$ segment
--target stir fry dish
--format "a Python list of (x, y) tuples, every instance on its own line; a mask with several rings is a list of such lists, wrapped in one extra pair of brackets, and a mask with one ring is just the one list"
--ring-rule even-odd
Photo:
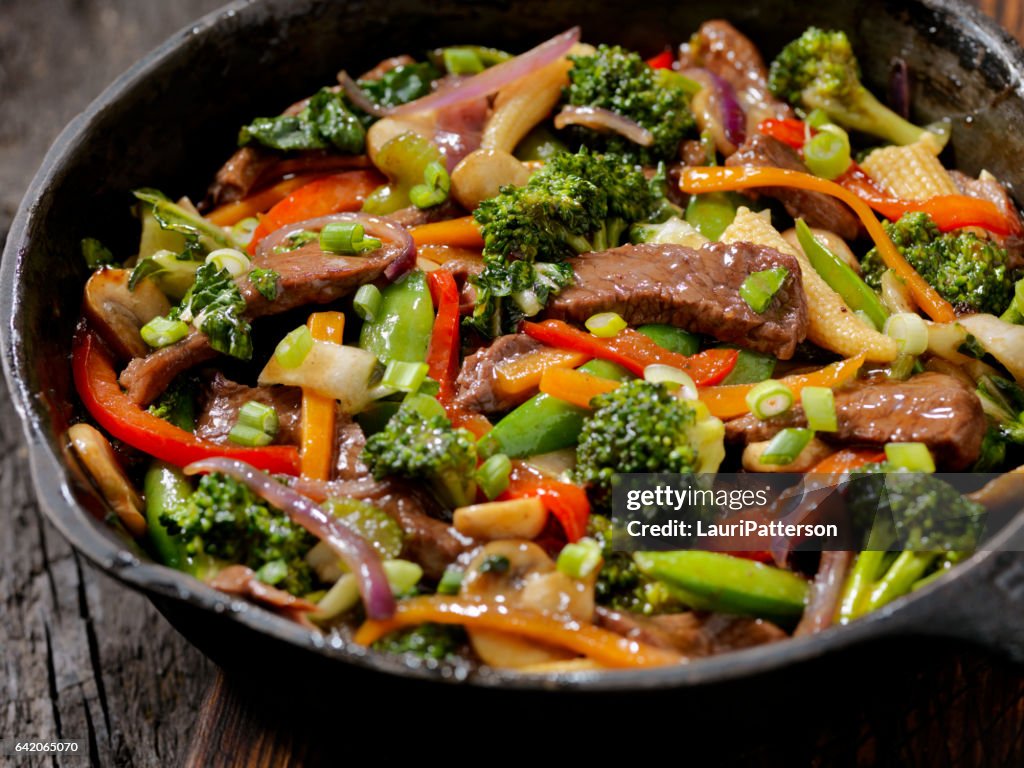
[[(87, 417), (67, 432), (71, 464), (107, 504), (110, 521), (157, 561), (310, 628), (386, 654), (539, 673), (669, 665), (844, 625), (935, 580), (973, 552), (975, 523), (1006, 493), (990, 484), (963, 496), (932, 473), (1007, 472), (1024, 460), (1024, 226), (1003, 184), (986, 171), (975, 178), (946, 165), (949, 122), (920, 126), (911, 121), (907, 71), (898, 69), (887, 105), (862, 84), (855, 49), (844, 32), (809, 28), (767, 64), (756, 46), (728, 22), (708, 21), (677, 49), (641, 52), (582, 42), (576, 27), (519, 55), (471, 44), (388, 58), (358, 78), (347, 74), (277, 114), (275, 103), (238, 130), (237, 146), (203, 197), (176, 197), (185, 190), (125, 190), (142, 229), (137, 252), (116, 255), (95, 238), (82, 241), (90, 271), (73, 348), (74, 381)], [(841, 497), (854, 517), (885, 509), (891, 524), (861, 551), (623, 551), (613, 546), (615, 478), (632, 472), (715, 477), (726, 472), (866, 479)], [(965, 525), (952, 531), (936, 515), (952, 510)]]

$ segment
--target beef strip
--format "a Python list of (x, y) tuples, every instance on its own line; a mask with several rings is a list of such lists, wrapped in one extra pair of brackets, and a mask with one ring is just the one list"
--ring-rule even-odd
[[(571, 259), (575, 273), (575, 283), (550, 300), (544, 315), (582, 324), (595, 313), (615, 311), (630, 324), (666, 323), (785, 359), (792, 357), (796, 347), (806, 336), (808, 320), (799, 264), (795, 258), (769, 248), (748, 243), (709, 243), (698, 250), (675, 244), (628, 245)], [(764, 313), (756, 314), (739, 294), (740, 285), (751, 273), (775, 267), (785, 267), (790, 273)]]
[[(969, 468), (979, 456), (986, 423), (980, 402), (975, 394), (953, 377), (945, 374), (925, 372), (905, 381), (878, 378), (859, 381), (835, 392), (838, 432), (817, 434), (822, 440), (842, 444), (864, 444), (881, 446), (888, 442), (924, 442), (932, 452), (939, 467), (953, 472)], [(733, 442), (758, 442), (770, 439), (784, 427), (806, 427), (806, 420), (802, 407), (796, 404), (787, 414), (763, 421), (751, 414), (726, 422), (726, 439)]]
[(455, 403), (470, 411), (490, 414), (509, 410), (528, 399), (533, 393), (527, 390), (519, 396), (500, 395), (495, 390), (498, 363), (509, 361), (540, 348), (541, 344), (525, 334), (509, 334), (496, 339), (491, 345), (483, 347), (466, 358), (456, 381)]
[(229, 432), (238, 421), (239, 411), (247, 402), (254, 401), (274, 408), (278, 416), (279, 428), (273, 443), (296, 445), (300, 443), (301, 390), (295, 387), (275, 386), (251, 387), (231, 381), (217, 371), (206, 387), (201, 400), (201, 408), (196, 427), (196, 435), (203, 439), (219, 443), (227, 443)]
[(747, 134), (752, 135), (761, 121), (771, 118), (783, 119), (795, 116), (792, 109), (773, 95), (767, 88), (768, 70), (757, 46), (728, 22), (723, 20), (711, 20), (703, 24), (690, 42), (680, 47), (680, 68), (701, 67), (720, 77), (731, 85), (747, 117)]
[(218, 171), (213, 182), (208, 190), (204, 207), (211, 207), (233, 202), (241, 199), (249, 193), (266, 170), (278, 160), (278, 155), (271, 151), (258, 146), (247, 146), (238, 149)]
[(335, 477), (340, 480), (354, 480), (368, 475), (368, 470), (361, 460), (361, 455), (366, 442), (365, 436), (359, 424), (352, 420), (350, 416), (339, 412), (336, 422), (336, 444)]
[[(766, 187), (759, 190), (763, 194), (778, 199), (793, 218), (803, 218), (809, 226), (831, 231), (847, 240), (856, 239), (860, 230), (860, 223), (855, 214), (841, 202), (823, 193), (803, 190), (787, 187)], [(739, 150), (725, 161), (727, 166), (773, 167), (809, 173), (807, 167), (795, 150), (775, 138), (754, 133)]]
[(766, 620), (722, 614), (689, 613), (667, 614), (650, 617), (598, 607), (595, 618), (598, 625), (632, 640), (637, 640), (659, 647), (674, 650), (691, 657), (704, 657), (785, 639), (789, 636), (781, 629)]
[(423, 209), (413, 206), (404, 208), (382, 217), (395, 224), (409, 228), (444, 220), (460, 217), (466, 214), (465, 210), (454, 201), (449, 199), (442, 204)]
[[(267, 253), (255, 256), (253, 266), (275, 270), (280, 275), (277, 298), (271, 301), (262, 296), (246, 277), (239, 278), (238, 284), (247, 305), (246, 316), (249, 320), (280, 313), (309, 304), (326, 304), (345, 296), (363, 284), (377, 280), (391, 262), (401, 255), (401, 247), (387, 240), (379, 251), (366, 256), (343, 256), (321, 252), (318, 241), (314, 240), (301, 248), (285, 253)], [(131, 361), (120, 376), (120, 382), (135, 403), (145, 405), (153, 401), (180, 372), (216, 356), (204, 333), (194, 331), (183, 340)]]

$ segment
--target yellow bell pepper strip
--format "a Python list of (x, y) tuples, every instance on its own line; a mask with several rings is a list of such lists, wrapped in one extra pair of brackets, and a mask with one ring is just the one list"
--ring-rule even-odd
[[(864, 362), (866, 356), (862, 354), (855, 357), (839, 361), (816, 371), (806, 374), (799, 374), (781, 378), (780, 382), (790, 389), (796, 398), (804, 387), (813, 386), (835, 388), (841, 386), (854, 378)], [(699, 397), (708, 407), (711, 414), (721, 419), (729, 419), (743, 415), (750, 410), (745, 398), (756, 384), (746, 385), (726, 385), (699, 389)]]
[(590, 409), (590, 402), (595, 397), (618, 388), (620, 382), (604, 378), (582, 371), (572, 369), (552, 367), (544, 370), (539, 383), (540, 392), (580, 407)]
[[(301, 476), (311, 479), (325, 481), (330, 480), (335, 441), (336, 401), (332, 398), (323, 396), (311, 390), (303, 389), (301, 416)], [(306, 322), (313, 340), (342, 344), (345, 316), (340, 312), (320, 312), (311, 314)]]
[(463, 625), (468, 628), (503, 632), (571, 650), (609, 667), (622, 668), (640, 668), (664, 666), (683, 662), (686, 658), (674, 652), (629, 639), (591, 624), (572, 619), (561, 619), (550, 615), (511, 606), (430, 594), (399, 601), (392, 618), (384, 620), (368, 620), (354, 633), (354, 643), (367, 646), (389, 633), (401, 628), (428, 623)]
[(410, 229), (410, 233), (416, 246), (427, 245), (443, 245), (467, 248), (484, 248), (484, 239), (472, 215), (458, 218), (421, 225)]
[(953, 322), (957, 318), (952, 306), (936, 292), (906, 260), (892, 242), (868, 205), (855, 194), (833, 182), (801, 172), (776, 168), (732, 167), (705, 167), (701, 168), (684, 168), (680, 175), (679, 187), (682, 191), (692, 194), (720, 191), (734, 191), (762, 187), (791, 187), (828, 194), (844, 202), (858, 215), (878, 249), (884, 263), (906, 283), (917, 303), (934, 322)]
[(527, 392), (536, 390), (543, 375), (548, 369), (570, 369), (575, 368), (587, 362), (590, 356), (582, 352), (544, 347), (505, 361), (499, 361), (495, 368), (495, 392), (499, 397), (516, 398)]
[(96, 422), (111, 435), (129, 445), (178, 467), (213, 457), (226, 457), (243, 461), (267, 472), (294, 475), (299, 472), (299, 455), (293, 446), (269, 446), (250, 448), (223, 445), (200, 439), (190, 432), (180, 428), (141, 408), (120, 388), (111, 356), (94, 332), (83, 323), (77, 330), (72, 345), (72, 364), (75, 387), (83, 403)]
[(316, 179), (320, 175), (310, 175), (306, 174), (286, 179), (240, 200), (222, 205), (210, 212), (206, 218), (214, 224), (223, 227), (232, 226), (242, 220), (265, 212), (282, 200), (292, 192)]

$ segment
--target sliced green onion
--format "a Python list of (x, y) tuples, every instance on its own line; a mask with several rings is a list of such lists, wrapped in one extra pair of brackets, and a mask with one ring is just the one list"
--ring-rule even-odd
[(301, 365), (313, 347), (314, 340), (307, 326), (300, 326), (286, 335), (276, 347), (274, 355), (278, 363), (285, 368), (296, 368)]
[(823, 110), (819, 108), (814, 108), (807, 116), (805, 120), (806, 124), (813, 128), (820, 128), (825, 125), (830, 123), (831, 121), (827, 113)]
[(349, 255), (356, 255), (381, 248), (382, 243), (379, 239), (365, 236), (364, 226), (356, 222), (332, 222), (322, 228), (319, 238), (319, 244), (321, 249), (328, 252)]
[(618, 314), (614, 312), (604, 312), (592, 316), (586, 320), (585, 325), (588, 330), (594, 335), (603, 338), (608, 338), (616, 335), (627, 327), (626, 321)]
[(357, 291), (353, 300), (353, 307), (361, 319), (371, 322), (375, 319), (382, 303), (382, 295), (380, 290), (375, 286), (371, 284), (364, 284)]
[(157, 316), (144, 325), (140, 330), (141, 337), (150, 347), (161, 348), (177, 342), (186, 336), (189, 331), (189, 326), (185, 322), (161, 316)]
[(817, 432), (834, 432), (838, 430), (837, 416), (832, 388), (811, 386), (801, 389), (801, 401), (807, 420), (809, 428)]
[(393, 594), (400, 595), (407, 593), (419, 582), (423, 575), (423, 569), (416, 563), (402, 559), (384, 561), (384, 571)]
[(464, 571), (456, 566), (452, 565), (448, 565), (437, 585), (436, 593), (446, 595), (456, 595), (459, 593), (464, 576)]
[(804, 428), (786, 428), (777, 433), (760, 456), (760, 463), (767, 465), (784, 465), (791, 464), (811, 441), (815, 434), (813, 430)]
[(887, 320), (884, 327), (884, 333), (896, 341), (902, 354), (909, 355), (920, 355), (928, 348), (928, 329), (923, 319), (915, 313), (908, 312), (891, 315)]
[(225, 269), (234, 277), (238, 277), (248, 273), (251, 267), (251, 263), (248, 257), (240, 251), (232, 248), (220, 248), (209, 253), (206, 258), (206, 263), (213, 263), (220, 269)]
[(679, 395), (688, 400), (696, 400), (698, 396), (696, 384), (690, 376), (682, 370), (666, 364), (652, 364), (645, 367), (643, 374), (646, 381), (658, 384), (664, 384), (674, 390), (680, 390)]
[(417, 392), (425, 379), (430, 367), (425, 363), (421, 363), (392, 360), (387, 365), (381, 383), (383, 387), (404, 392)]
[(752, 413), (759, 419), (768, 419), (786, 412), (791, 408), (794, 402), (794, 395), (791, 389), (781, 382), (773, 379), (767, 379), (753, 387), (747, 394), (745, 400)]
[(249, 447), (258, 447), (267, 445), (272, 442), (273, 437), (262, 430), (240, 423), (236, 423), (229, 432), (228, 437), (231, 441), (237, 444)]
[(248, 246), (252, 239), (254, 233), (259, 224), (259, 220), (255, 217), (249, 217), (241, 220), (231, 227), (230, 232), (232, 239), (241, 246)]
[(288, 571), (287, 564), (281, 559), (266, 562), (266, 563), (256, 571), (255, 575), (258, 580), (266, 584), (273, 585), (277, 584), (287, 576)]
[(438, 161), (432, 161), (425, 167), (423, 175), (424, 182), (411, 187), (409, 194), (410, 201), (418, 208), (428, 208), (443, 203), (448, 197), (450, 189), (450, 177), (444, 165)]
[(602, 564), (602, 548), (598, 542), (590, 538), (583, 538), (576, 542), (565, 545), (558, 556), (557, 563), (558, 570), (574, 579), (586, 579)]
[(849, 168), (851, 161), (850, 145), (848, 137), (829, 130), (822, 130), (803, 145), (804, 160), (809, 170), (815, 175), (830, 180), (834, 179), (841, 175)]
[(763, 313), (768, 307), (771, 301), (783, 284), (788, 276), (789, 270), (784, 267), (776, 267), (752, 273), (744, 280), (739, 291), (740, 295), (752, 310), (757, 313)]
[(247, 426), (260, 430), (272, 436), (277, 434), (279, 427), (279, 419), (275, 408), (256, 401), (248, 401), (239, 411), (238, 423)]
[(489, 500), (493, 500), (508, 488), (511, 470), (511, 461), (507, 455), (499, 453), (488, 458), (476, 471), (476, 482)]
[(913, 472), (935, 473), (936, 467), (933, 458), (928, 448), (924, 443), (916, 442), (906, 442), (902, 443), (887, 443), (884, 448), (887, 461), (895, 467)]
[(482, 72), (485, 67), (483, 62), (475, 50), (469, 48), (451, 47), (443, 50), (442, 56), (444, 65), (448, 73), (458, 75), (470, 75)]

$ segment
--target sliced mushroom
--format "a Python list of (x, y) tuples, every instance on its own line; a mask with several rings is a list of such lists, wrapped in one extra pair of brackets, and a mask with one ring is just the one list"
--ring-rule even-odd
[(518, 539), (534, 539), (540, 534), (546, 523), (548, 515), (542, 501), (536, 497), (524, 498), (476, 504), (456, 509), (453, 515), (453, 525), (459, 533), (479, 540)]
[[(554, 562), (538, 545), (527, 541), (505, 540), (492, 542), (482, 547), (468, 565), (461, 589), (463, 596), (590, 622), (594, 614), (594, 579), (576, 580), (557, 570)], [(475, 652), (486, 663), (495, 667), (514, 668), (565, 660), (575, 657), (572, 653), (496, 631), (469, 630), (470, 640)]]
[(508, 152), (497, 149), (478, 149), (464, 157), (453, 170), (451, 180), (451, 189), (453, 197), (468, 210), (474, 210), (481, 201), (495, 197), (504, 185), (522, 186), (530, 179), (530, 172), (524, 164)]
[(753, 442), (747, 445), (742, 455), (742, 464), (745, 470), (753, 472), (776, 473), (789, 473), (804, 472), (809, 470), (834, 451), (827, 444), (815, 437), (809, 442), (792, 462), (783, 465), (762, 463), (761, 457), (771, 441)]
[(76, 424), (69, 429), (67, 435), (72, 453), (86, 474), (132, 536), (139, 537), (146, 533), (147, 525), (143, 512), (143, 502), (123, 471), (109, 442), (98, 430), (88, 424)]
[(143, 357), (151, 351), (140, 335), (140, 328), (155, 317), (168, 314), (171, 307), (166, 297), (151, 280), (141, 280), (132, 291), (128, 286), (130, 271), (123, 269), (103, 269), (94, 273), (87, 282), (84, 297), (84, 311), (92, 326), (121, 358)]

